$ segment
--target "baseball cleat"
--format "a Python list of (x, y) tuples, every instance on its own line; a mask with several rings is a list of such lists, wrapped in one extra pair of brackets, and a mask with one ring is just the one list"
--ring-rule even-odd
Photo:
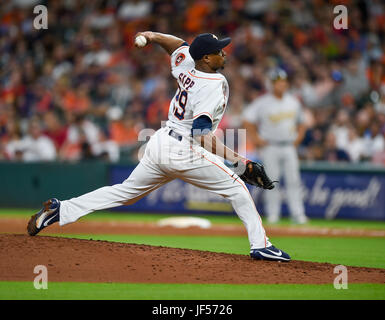
[(27, 229), (29, 236), (33, 236), (39, 233), (43, 229), (48, 226), (54, 223), (59, 221), (60, 201), (55, 198), (52, 198), (43, 203), (43, 207), (39, 212), (32, 216), (28, 223)]
[(280, 261), (285, 262), (289, 262), (291, 259), (289, 255), (283, 251), (282, 251), (278, 249), (272, 245), (273, 246), (265, 247), (267, 248), (253, 249), (251, 250), (250, 255), (251, 258), (257, 260)]
[(292, 218), (292, 222), (293, 224), (302, 225), (309, 223), (309, 219), (305, 216), (302, 216), (298, 217)]

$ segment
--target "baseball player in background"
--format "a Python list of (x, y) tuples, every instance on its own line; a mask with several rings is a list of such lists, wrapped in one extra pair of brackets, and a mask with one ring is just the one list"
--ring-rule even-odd
[[(141, 39), (135, 43), (139, 47), (152, 43), (160, 45), (171, 57), (171, 72), (179, 87), (170, 103), (167, 123), (152, 136), (147, 144), (143, 157), (128, 178), (120, 184), (104, 187), (72, 199), (62, 201), (52, 198), (43, 203), (43, 208), (30, 219), (27, 228), (29, 235), (35, 235), (47, 226), (55, 222), (62, 226), (76, 221), (81, 217), (94, 211), (132, 204), (168, 182), (177, 178), (201, 188), (208, 190), (229, 199), (235, 211), (246, 227), (250, 244), (250, 256), (257, 260), (290, 261), (290, 256), (272, 245), (267, 237), (257, 210), (243, 179), (267, 189), (275, 188), (266, 175), (262, 166), (243, 157), (227, 147), (213, 134), (222, 118), (225, 111), (229, 95), (229, 90), (226, 78), (216, 71), (223, 68), (225, 64), (225, 54), (222, 49), (230, 43), (230, 38), (219, 40), (215, 35), (206, 33), (196, 37), (191, 45), (176, 36), (147, 31), (136, 34)], [(248, 168), (238, 175), (223, 163), (222, 158), (234, 164), (236, 168)]]
[[(271, 92), (265, 94), (255, 99), (251, 104), (247, 106), (243, 113), (244, 125), (247, 131), (248, 136), (260, 150), (260, 154), (267, 173), (273, 180), (279, 180), (282, 174), (284, 176), (287, 194), (287, 201), (291, 216), (292, 222), (296, 224), (304, 224), (308, 222), (307, 218), (304, 211), (304, 206), (301, 194), (301, 184), (299, 168), (299, 162), (296, 148), (301, 142), (305, 134), (304, 115), (299, 100), (287, 91), (289, 87), (286, 71), (278, 68), (271, 71), (269, 75), (271, 82), (272, 88)], [(267, 221), (270, 223), (276, 223), (280, 220), (281, 210), (281, 197), (279, 189), (275, 189), (265, 193), (265, 211), (267, 215)]]

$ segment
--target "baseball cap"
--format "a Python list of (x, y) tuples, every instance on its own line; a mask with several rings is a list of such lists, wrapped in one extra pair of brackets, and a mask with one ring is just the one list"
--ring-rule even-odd
[(280, 79), (284, 79), (284, 80), (288, 78), (286, 71), (280, 68), (275, 68), (270, 71), (268, 75), (270, 80), (273, 81), (279, 80)]
[(231, 42), (231, 38), (225, 38), (220, 40), (213, 34), (208, 33), (204, 33), (197, 36), (193, 41), (190, 46), (189, 51), (191, 56), (194, 60), (198, 60), (202, 58), (205, 54), (211, 54), (219, 51), (225, 47)]

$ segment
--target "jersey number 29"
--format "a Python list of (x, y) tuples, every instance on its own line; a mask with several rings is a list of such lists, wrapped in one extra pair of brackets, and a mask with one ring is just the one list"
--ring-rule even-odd
[(174, 102), (174, 114), (179, 120), (183, 120), (184, 119), (185, 109), (187, 102), (188, 95), (187, 91), (183, 90), (183, 92), (179, 87), (178, 89), (179, 91), (176, 97), (176, 102), (177, 100), (178, 104), (177, 106)]

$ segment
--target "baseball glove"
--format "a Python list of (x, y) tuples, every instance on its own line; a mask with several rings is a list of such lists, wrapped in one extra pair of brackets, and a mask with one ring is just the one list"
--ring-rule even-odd
[(273, 183), (279, 181), (272, 181), (267, 175), (262, 164), (248, 160), (244, 162), (242, 161), (237, 162), (234, 166), (234, 170), (244, 182), (254, 186), (262, 188), (271, 190), (275, 187)]

